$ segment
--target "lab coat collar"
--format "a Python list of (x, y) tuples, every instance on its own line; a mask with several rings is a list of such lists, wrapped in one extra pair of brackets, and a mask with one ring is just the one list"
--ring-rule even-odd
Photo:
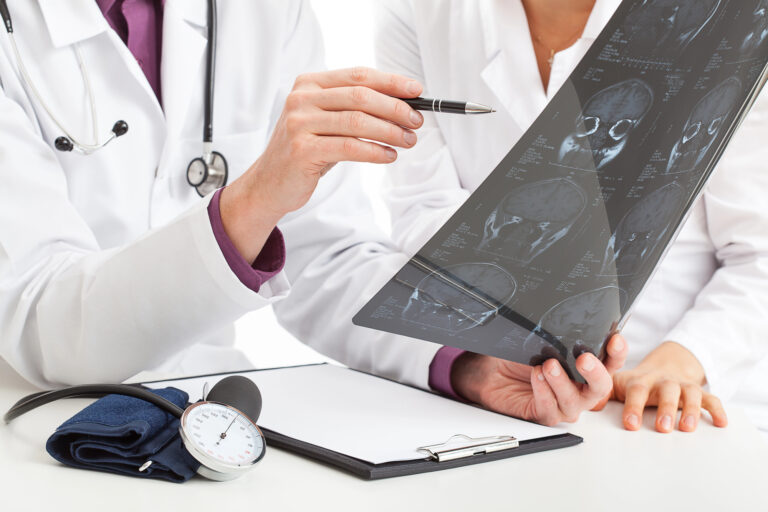
[[(549, 100), (542, 86), (522, 0), (480, 0), (480, 12), (487, 64), (482, 73), (483, 79), (521, 129), (526, 130), (543, 109)], [(620, 4), (622, 0), (597, 0), (580, 39), (591, 42), (595, 40)], [(500, 28), (514, 25), (518, 25), (502, 34)], [(533, 92), (519, 95), (521, 90)], [(515, 37), (516, 41), (510, 41), (509, 37)]]
[(57, 48), (77, 43), (94, 36), (107, 29), (108, 25), (99, 8), (94, 0), (38, 0), (53, 46)]
[[(97, 4), (94, 0), (38, 0), (53, 46), (57, 48), (77, 43), (94, 36), (108, 29), (108, 24)], [(198, 27), (205, 27), (207, 20), (207, 7), (204, 0), (189, 0), (175, 1), (171, 0), (163, 3), (171, 3), (182, 19), (189, 23)]]
[[(515, 14), (516, 21), (525, 23), (526, 30), (522, 33), (529, 33), (527, 22), (521, 0), (510, 2), (506, 0), (479, 0), (481, 16), (483, 25), (483, 34), (486, 57), (489, 61), (501, 51), (503, 46), (503, 41), (506, 36), (499, 33), (499, 28), (501, 24), (497, 21), (500, 16), (508, 15), (510, 6)], [(596, 0), (581, 39), (595, 40), (620, 5), (622, 0)]]
[(179, 14), (179, 16), (187, 22), (198, 27), (207, 27), (207, 4), (205, 0), (164, 0), (164, 5), (172, 4)]
[[(480, 12), (487, 64), (480, 74), (484, 81), (521, 130), (526, 130), (546, 104), (547, 100), (538, 72), (532, 72), (538, 68), (524, 10), (521, 0), (508, 1), (500, 0), (481, 0)], [(519, 92), (526, 91), (525, 95)]]

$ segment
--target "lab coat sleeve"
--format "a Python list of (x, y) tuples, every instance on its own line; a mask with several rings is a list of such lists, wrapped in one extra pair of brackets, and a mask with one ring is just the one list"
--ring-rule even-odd
[[(434, 114), (430, 112), (423, 112), (425, 120), (423, 127), (418, 130), (418, 143), (412, 149), (399, 151), (399, 158), (387, 171), (388, 182), (387, 202), (392, 214), (392, 237), (396, 244), (408, 254), (415, 254), (471, 194), (460, 182), (453, 159)], [(382, 70), (406, 75), (420, 81), (425, 86), (425, 95), (429, 94), (431, 84), (425, 81), (422, 63), (422, 54), (414, 27), (414, 6), (410, 0), (396, 0), (378, 3), (375, 43), (377, 66)]]
[(693, 352), (703, 366), (711, 390), (723, 399), (731, 397), (741, 382), (768, 352), (768, 340), (766, 336), (766, 321), (768, 314), (768, 149), (765, 142), (768, 131), (768, 92), (763, 92), (731, 142), (703, 195), (708, 229), (719, 266), (710, 280), (698, 295), (694, 305), (668, 335), (666, 339), (680, 343)]
[[(408, 260), (375, 225), (372, 209), (361, 182), (360, 173), (365, 172), (365, 166), (341, 163), (323, 178), (308, 204), (300, 210), (287, 216), (279, 225), (286, 241), (287, 257), (285, 270), (292, 287), (291, 295), (273, 306), (278, 320), (286, 329), (303, 342), (350, 367), (427, 389), (429, 366), (439, 345), (354, 326), (351, 318)], [(287, 95), (296, 75), (308, 70), (316, 70), (323, 67), (320, 30), (308, 5), (304, 3), (296, 26), (303, 36), (288, 46), (287, 55), (295, 55), (293, 72), (286, 73), (284, 90)], [(314, 34), (314, 41), (310, 41), (309, 34)]]
[(209, 199), (201, 201), (179, 218), (125, 246), (103, 250), (83, 218), (68, 199), (67, 180), (51, 148), (42, 139), (36, 123), (22, 104), (4, 95), (10, 85), (7, 79), (0, 93), (0, 283), (0, 355), (25, 378), (40, 386), (94, 382), (119, 382), (143, 370), (158, 366), (167, 358), (210, 333), (215, 332), (245, 313), (285, 295), (288, 285), (282, 274), (265, 284), (258, 294), (245, 287), (229, 268), (217, 244), (206, 209)]

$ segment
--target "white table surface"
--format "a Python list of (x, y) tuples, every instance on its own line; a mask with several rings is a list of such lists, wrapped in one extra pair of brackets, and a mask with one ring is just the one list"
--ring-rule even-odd
[[(44, 443), (55, 427), (86, 405), (86, 400), (68, 400), (46, 405), (0, 428), (0, 510), (7, 512), (24, 511), (96, 510), (119, 511), (245, 510), (263, 512), (290, 510), (440, 511), (469, 510), (647, 511), (686, 510), (768, 511), (768, 445), (740, 410), (730, 410), (730, 427), (720, 430), (704, 421), (696, 434), (658, 434), (652, 431), (653, 411), (646, 413), (643, 431), (632, 433), (620, 429), (620, 405), (613, 403), (602, 413), (586, 413), (570, 430), (586, 440), (574, 447), (434, 473), (368, 482), (328, 467), (273, 448), (248, 476), (229, 482), (212, 482), (197, 477), (182, 485), (66, 468), (54, 461), (44, 450)], [(3, 412), (20, 397), (34, 390), (27, 384), (5, 371), (0, 372), (0, 408)]]

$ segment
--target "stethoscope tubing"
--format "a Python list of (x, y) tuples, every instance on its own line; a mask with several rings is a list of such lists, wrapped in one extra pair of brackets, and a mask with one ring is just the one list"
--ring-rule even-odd
[(215, 65), (217, 38), (217, 5), (215, 0), (208, 0), (208, 6), (207, 23), (208, 35), (207, 54), (205, 87), (204, 108), (203, 138), (204, 146), (204, 155), (206, 155), (206, 143), (211, 143), (213, 139), (213, 112), (215, 72)]
[[(104, 142), (100, 142), (97, 134), (98, 118), (94, 91), (79, 46), (75, 43), (74, 50), (83, 81), (89, 98), (94, 144), (87, 144), (79, 140), (66, 128), (43, 98), (33, 81), (24, 63), (15, 40), (11, 17), (5, 0), (0, 0), (0, 14), (8, 34), (21, 79), (39, 104), (65, 137), (58, 137), (55, 146), (62, 151), (76, 150), (85, 155), (89, 155), (104, 147), (127, 131), (128, 125), (123, 121), (119, 121), (114, 126), (111, 134)], [(207, 32), (208, 36), (205, 83), (202, 161), (207, 166), (212, 166), (214, 162), (214, 153), (212, 149), (213, 132), (214, 92), (217, 37), (217, 0), (207, 0), (208, 7), (207, 20)], [(200, 195), (204, 195), (201, 189), (206, 189), (223, 187), (227, 183), (228, 173), (226, 160), (220, 153), (216, 153), (223, 167), (215, 172), (206, 173), (212, 181), (198, 186), (191, 184)]]
[(6, 424), (18, 417), (38, 407), (63, 398), (100, 398), (111, 394), (124, 395), (143, 400), (153, 404), (177, 418), (181, 418), (184, 410), (168, 400), (139, 385), (119, 384), (90, 384), (69, 387), (57, 390), (39, 392), (31, 394), (21, 399), (6, 412), (3, 419)]
[(79, 47), (74, 44), (74, 49), (76, 57), (86, 89), (89, 100), (93, 133), (95, 144), (87, 144), (82, 142), (66, 129), (63, 124), (45, 101), (31, 78), (22, 58), (19, 51), (13, 32), (9, 32), (9, 38), (14, 55), (21, 78), (40, 105), (61, 132), (72, 141), (75, 147), (85, 154), (90, 154), (105, 146), (116, 137), (113, 133), (104, 143), (99, 143), (97, 132), (98, 121), (97, 110), (95, 106), (95, 97), (88, 73)]

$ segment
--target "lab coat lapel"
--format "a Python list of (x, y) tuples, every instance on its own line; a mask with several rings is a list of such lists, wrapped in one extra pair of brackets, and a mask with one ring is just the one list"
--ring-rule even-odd
[[(547, 99), (538, 70), (524, 9), (520, 0), (481, 0), (480, 8), (487, 65), (481, 73), (482, 78), (522, 130), (527, 129), (546, 105)], [(505, 20), (504, 24), (514, 23), (520, 25), (511, 30), (500, 31), (503, 22), (496, 20)], [(515, 38), (508, 41), (504, 38)]]
[[(135, 98), (141, 107), (154, 110), (159, 123), (163, 121), (163, 114), (154, 92), (139, 65), (130, 51), (120, 39), (118, 35), (113, 32), (98, 6), (95, 0), (38, 0), (53, 46), (59, 48), (83, 42), (108, 30), (109, 38), (122, 62), (126, 66), (143, 90), (144, 94), (143, 98)], [(119, 61), (114, 64), (119, 66)]]
[(38, 0), (53, 46), (57, 48), (77, 43), (100, 33), (109, 28), (95, 0)]
[(191, 101), (193, 97), (202, 104), (202, 70), (205, 60), (205, 52), (207, 45), (207, 33), (206, 29), (207, 7), (205, 0), (166, 0), (164, 14), (161, 73), (163, 105), (167, 123), (168, 134), (172, 136), (180, 136)]

